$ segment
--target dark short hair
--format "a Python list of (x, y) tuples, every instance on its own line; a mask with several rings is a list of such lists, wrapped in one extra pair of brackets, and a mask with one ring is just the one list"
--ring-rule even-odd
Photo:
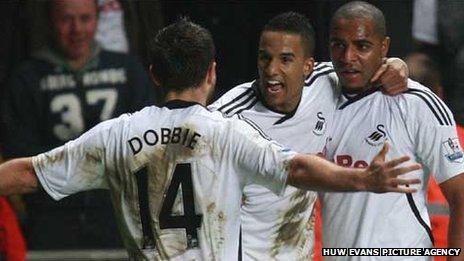
[(267, 31), (278, 32), (283, 32), (291, 34), (295, 34), (300, 36), (302, 40), (304, 50), (307, 57), (313, 56), (314, 52), (315, 44), (315, 32), (311, 24), (307, 18), (303, 15), (295, 12), (286, 12), (273, 17), (264, 27), (263, 32)]
[(162, 29), (150, 44), (150, 62), (152, 66), (152, 72), (164, 89), (178, 91), (200, 85), (205, 78), (207, 71), (215, 56), (215, 46), (210, 32), (206, 29), (192, 22), (187, 18), (181, 18), (180, 20)]
[(332, 27), (335, 21), (341, 19), (355, 19), (360, 18), (372, 20), (374, 24), (374, 29), (377, 34), (382, 37), (385, 37), (387, 33), (386, 28), (386, 24), (384, 15), (382, 11), (373, 5), (369, 3), (361, 1), (354, 1), (343, 5), (336, 11), (331, 20), (330, 27)]

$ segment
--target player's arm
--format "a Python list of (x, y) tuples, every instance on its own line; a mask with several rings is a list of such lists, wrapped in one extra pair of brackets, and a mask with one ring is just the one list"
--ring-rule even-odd
[[(450, 219), (448, 231), (448, 246), (454, 248), (460, 248), (464, 250), (464, 186), (464, 172), (452, 178), (447, 180), (439, 185), (448, 202), (450, 211)], [(450, 257), (449, 260), (455, 260)], [(462, 257), (464, 254), (461, 254), (461, 259)]]
[(36, 191), (38, 187), (38, 180), (33, 167), (32, 162), (32, 157), (26, 158), (20, 158), (11, 160), (4, 163), (0, 165), (0, 196), (6, 195), (10, 195), (28, 193)]
[(0, 195), (6, 195), (31, 192), (35, 191), (40, 184), (50, 196), (57, 200), (67, 196), (81, 191), (93, 189), (101, 189), (107, 187), (105, 176), (107, 169), (106, 150), (111, 151), (114, 144), (109, 142), (114, 135), (113, 128), (123, 121), (127, 115), (124, 115), (119, 118), (106, 121), (99, 124), (76, 139), (50, 151), (38, 155), (31, 158), (21, 158), (12, 160), (0, 165)]
[(410, 158), (406, 156), (385, 162), (385, 157), (388, 151), (388, 145), (386, 144), (373, 160), (368, 168), (364, 169), (341, 167), (318, 156), (298, 154), (290, 161), (289, 168), (289, 172), (287, 180), (287, 184), (303, 189), (323, 191), (368, 191), (380, 193), (387, 192), (397, 192), (408, 193), (415, 192), (414, 188), (402, 186), (398, 185), (408, 185), (421, 183), (417, 178), (410, 179), (400, 178), (398, 176), (421, 168), (420, 164), (412, 164), (402, 167), (397, 167), (402, 163), (407, 162)]
[[(241, 116), (249, 125), (239, 121), (230, 121), (231, 125), (225, 130), (227, 138), (221, 141), (220, 148), (224, 151), (229, 151), (228, 155), (233, 155), (234, 161), (249, 173), (254, 174), (245, 176), (246, 182), (259, 183), (277, 194), (282, 193), (286, 185), (290, 185), (307, 190), (344, 191), (400, 192), (406, 193), (415, 192), (414, 188), (400, 187), (398, 185), (420, 184), (420, 179), (402, 179), (397, 176), (422, 168), (419, 164), (413, 164), (402, 167), (397, 166), (409, 160), (407, 156), (385, 162), (385, 156), (388, 151), (388, 144), (384, 146), (367, 169), (344, 168), (315, 155), (298, 154), (266, 138), (254, 123)], [(252, 130), (250, 124), (254, 126)]]

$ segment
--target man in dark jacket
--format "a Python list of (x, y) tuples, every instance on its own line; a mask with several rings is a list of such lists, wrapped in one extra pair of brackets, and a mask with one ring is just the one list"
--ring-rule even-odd
[[(97, 11), (96, 0), (79, 0), (59, 1), (50, 1), (48, 8), (52, 26), (51, 44), (46, 48), (34, 53), (32, 59), (22, 64), (13, 74), (5, 91), (2, 103), (2, 132), (4, 136), (3, 153), (4, 158), (34, 155), (65, 143), (102, 121), (118, 116), (123, 113), (135, 111), (153, 102), (153, 89), (144, 69), (134, 58), (127, 55), (102, 50), (93, 40), (97, 26)], [(25, 231), (28, 243), (31, 248), (47, 249), (54, 248), (112, 248), (120, 245), (109, 197), (106, 193), (99, 191), (80, 194), (63, 202), (55, 203), (44, 192), (26, 197), (28, 217)]]

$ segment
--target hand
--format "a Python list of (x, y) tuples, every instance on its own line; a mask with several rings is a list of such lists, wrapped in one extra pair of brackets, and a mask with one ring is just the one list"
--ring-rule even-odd
[(366, 190), (377, 193), (391, 192), (410, 193), (415, 193), (417, 189), (409, 187), (409, 185), (421, 183), (419, 178), (412, 178), (408, 179), (404, 178), (398, 178), (398, 176), (409, 172), (421, 169), (421, 165), (416, 163), (403, 167), (396, 167), (407, 160), (411, 159), (407, 156), (400, 157), (387, 162), (385, 162), (385, 157), (389, 149), (389, 145), (386, 141), (384, 145), (379, 153), (375, 156), (370, 165), (365, 171), (366, 177)]
[(408, 67), (404, 61), (398, 58), (387, 58), (371, 79), (370, 82), (375, 86), (381, 85), (383, 93), (393, 96), (402, 93), (408, 89), (407, 84), (409, 73)]

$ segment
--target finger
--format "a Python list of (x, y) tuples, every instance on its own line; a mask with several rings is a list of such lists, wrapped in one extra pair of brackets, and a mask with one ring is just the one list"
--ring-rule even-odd
[(392, 73), (388, 71), (385, 71), (378, 80), (377, 82), (378, 82), (388, 89), (389, 88), (393, 86), (398, 84), (400, 81), (400, 80), (397, 76)]
[(394, 96), (401, 93), (403, 90), (400, 84), (396, 84), (396, 85), (388, 87), (384, 87), (384, 85), (379, 85), (382, 86), (381, 89), (382, 93), (389, 96)]
[(387, 80), (384, 81), (382, 78), (382, 81), (380, 85), (384, 88), (381, 89), (386, 93), (390, 95), (394, 95), (399, 94), (403, 92), (408, 90), (407, 79), (406, 81), (402, 79), (394, 78)]
[(383, 93), (391, 96), (399, 94), (408, 89), (403, 86), (406, 86), (402, 83), (399, 82), (395, 84), (390, 86), (386, 86), (382, 84), (378, 85), (383, 87), (381, 89), (382, 93)]
[(372, 83), (378, 80), (379, 80), (380, 76), (386, 71), (387, 71), (389, 65), (387, 64), (382, 64), (371, 79), (370, 82)]
[(381, 150), (379, 152), (374, 158), (372, 162), (375, 163), (379, 161), (384, 162), (385, 160), (386, 155), (389, 150), (389, 145), (388, 141), (385, 141), (383, 146)]
[(419, 164), (415, 163), (416, 164), (411, 164), (411, 165), (399, 168), (396, 168), (390, 171), (389, 175), (393, 177), (394, 177), (408, 173), (414, 171), (419, 170), (423, 167)]
[(398, 185), (409, 185), (420, 184), (421, 182), (422, 181), (418, 178), (404, 179), (397, 178), (399, 179), (394, 179), (394, 182)]
[(396, 158), (385, 163), (385, 167), (388, 169), (393, 168), (402, 163), (410, 160), (410, 157), (408, 156), (401, 156), (403, 157)]

